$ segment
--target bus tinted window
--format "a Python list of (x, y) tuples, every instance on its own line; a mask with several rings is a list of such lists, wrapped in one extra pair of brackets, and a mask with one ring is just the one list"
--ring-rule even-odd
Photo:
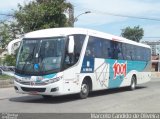
[(81, 35), (77, 34), (78, 35), (74, 35), (75, 43), (75, 64), (79, 59), (79, 58), (81, 51), (82, 47), (85, 37), (85, 35)]
[(114, 41), (101, 38), (97, 38), (97, 37), (90, 36), (87, 47), (85, 55), (97, 58), (113, 59), (126, 60), (131, 60), (144, 61), (148, 61), (150, 60), (151, 50), (148, 48), (137, 46), (130, 44)]
[(102, 47), (103, 43), (103, 40), (95, 37), (90, 37), (88, 43), (85, 55), (88, 56), (99, 58), (104, 58), (103, 55), (103, 51), (102, 53), (103, 49), (103, 45)]
[(74, 40), (75, 44), (74, 49), (74, 53), (73, 54), (69, 54), (67, 50), (67, 46), (66, 48), (66, 52), (64, 58), (64, 69), (65, 69), (72, 66), (78, 62), (82, 48), (84, 40), (85, 40), (85, 35), (77, 34), (75, 34), (71, 36), (74, 36)]

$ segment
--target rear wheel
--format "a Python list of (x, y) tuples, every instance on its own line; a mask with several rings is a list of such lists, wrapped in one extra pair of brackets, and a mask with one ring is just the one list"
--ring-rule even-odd
[(133, 75), (131, 81), (130, 90), (135, 90), (136, 86), (136, 76)]
[(81, 86), (81, 91), (79, 95), (81, 99), (83, 99), (87, 98), (89, 94), (89, 88), (90, 90), (89, 85), (89, 83), (85, 80), (84, 80)]

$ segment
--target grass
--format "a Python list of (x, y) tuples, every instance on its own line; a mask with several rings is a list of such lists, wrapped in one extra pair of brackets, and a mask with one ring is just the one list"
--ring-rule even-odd
[(13, 78), (13, 77), (6, 75), (0, 75), (0, 80), (5, 80)]

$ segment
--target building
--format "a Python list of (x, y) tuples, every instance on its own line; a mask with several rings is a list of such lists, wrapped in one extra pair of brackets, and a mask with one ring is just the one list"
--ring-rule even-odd
[(156, 55), (160, 54), (160, 40), (158, 41), (144, 41), (140, 42), (148, 45), (151, 47), (152, 55), (152, 56), (156, 56)]
[[(160, 63), (159, 65), (160, 61), (159, 62), (160, 58), (158, 54), (160, 54), (160, 40), (158, 41), (144, 41), (140, 42), (148, 45), (151, 47), (152, 59), (151, 57), (152, 61), (152, 69), (150, 70), (155, 71), (160, 71)], [(157, 67), (159, 68), (156, 68)]]

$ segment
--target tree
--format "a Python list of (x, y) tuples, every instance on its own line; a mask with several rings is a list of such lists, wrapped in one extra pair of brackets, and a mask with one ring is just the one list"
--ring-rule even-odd
[(17, 11), (16, 10), (14, 15), (16, 20), (17, 20), (18, 24), (23, 30), (24, 32), (28, 32), (36, 30), (48, 28), (61, 27), (70, 26), (70, 22), (67, 18), (65, 12), (70, 8), (72, 8), (72, 5), (64, 0), (33, 0), (35, 1), (31, 1), (27, 4), (23, 4), (25, 5), (23, 6), (19, 4), (18, 6), (18, 10)]
[(0, 23), (0, 37), (1, 35), (0, 42), (0, 48), (4, 50), (5, 50), (5, 49), (10, 41), (16, 38), (19, 33), (20, 35), (20, 32), (16, 23), (16, 22), (13, 21), (11, 22), (4, 21)]
[(3, 64), (7, 65), (8, 66), (15, 66), (16, 62), (16, 60), (15, 55), (6, 55), (5, 59), (3, 60)]
[(122, 29), (122, 31), (121, 36), (134, 41), (138, 42), (142, 39), (144, 35), (144, 31), (143, 28), (141, 28), (138, 26), (133, 27), (135, 28), (127, 27), (124, 29)]

